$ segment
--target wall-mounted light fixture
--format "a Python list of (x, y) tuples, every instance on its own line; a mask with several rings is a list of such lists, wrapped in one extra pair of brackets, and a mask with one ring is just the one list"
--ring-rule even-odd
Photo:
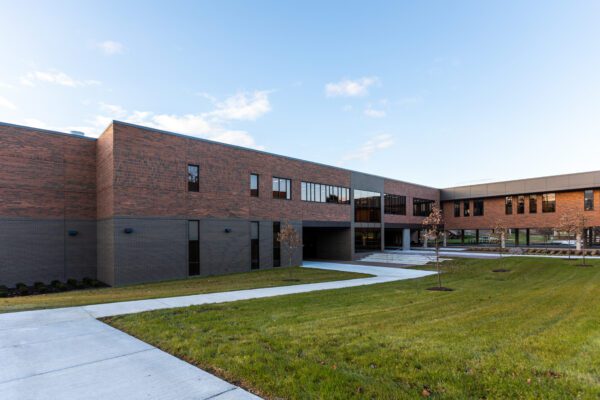
[(124, 231), (125, 234), (130, 234), (134, 232), (133, 228), (125, 228)]
[(78, 235), (78, 231), (76, 230), (68, 230), (68, 235), (73, 237)]
[(232, 230), (231, 228), (225, 228), (224, 231), (225, 233), (229, 233), (233, 231)]

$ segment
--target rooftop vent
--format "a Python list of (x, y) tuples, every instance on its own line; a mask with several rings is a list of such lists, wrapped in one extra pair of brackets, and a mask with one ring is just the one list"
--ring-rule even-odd
[(83, 132), (79, 131), (70, 131), (70, 134), (80, 136), (85, 136), (85, 134)]

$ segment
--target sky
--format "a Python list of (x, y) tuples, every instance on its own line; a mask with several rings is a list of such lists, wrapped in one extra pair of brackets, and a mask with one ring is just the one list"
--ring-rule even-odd
[(75, 130), (96, 137), (115, 119), (435, 187), (444, 187), (600, 169), (600, 3), (596, 1), (362, 1), (88, 1), (0, 1), (0, 121), (66, 132)]

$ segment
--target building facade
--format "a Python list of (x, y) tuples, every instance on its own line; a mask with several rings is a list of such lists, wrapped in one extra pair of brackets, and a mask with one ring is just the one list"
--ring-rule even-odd
[[(417, 241), (421, 221), (433, 204), (441, 200), (437, 189), (248, 149), (115, 121), (97, 139), (0, 123), (0, 284), (9, 285), (74, 278), (93, 277), (111, 285), (117, 285), (238, 272), (300, 264), (302, 258), (352, 260), (356, 253), (410, 246), (410, 241)], [(289, 223), (303, 239), (303, 246), (289, 255), (277, 240), (277, 233)]]
[[(117, 285), (239, 272), (299, 264), (304, 259), (353, 260), (358, 253), (404, 248), (420, 244), (421, 223), (436, 202), (442, 206), (449, 245), (486, 244), (489, 232), (500, 221), (512, 231), (512, 245), (535, 245), (545, 243), (564, 213), (580, 212), (586, 217), (586, 243), (596, 245), (600, 223), (600, 172), (595, 172), (439, 189), (158, 130), (115, 121), (97, 139), (0, 123), (0, 285), (92, 277), (111, 285)], [(277, 233), (290, 224), (302, 238), (303, 246), (288, 254), (277, 240)]]

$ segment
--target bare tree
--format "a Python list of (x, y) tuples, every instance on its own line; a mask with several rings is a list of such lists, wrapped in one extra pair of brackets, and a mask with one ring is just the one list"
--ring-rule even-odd
[(442, 288), (440, 265), (439, 259), (439, 255), (440, 241), (444, 233), (443, 226), (444, 222), (442, 212), (440, 208), (436, 205), (434, 205), (431, 212), (422, 222), (425, 232), (424, 236), (428, 239), (434, 241), (435, 247), (436, 261), (436, 265), (438, 280), (438, 288)]
[(580, 211), (574, 214), (573, 220), (575, 229), (575, 235), (577, 243), (578, 250), (582, 250), (582, 266), (587, 266), (586, 265), (585, 233), (587, 226), (586, 216)]
[[(292, 259), (294, 251), (302, 246), (302, 238), (296, 229), (290, 224), (286, 222), (281, 228), (279, 233), (277, 235), (277, 240), (281, 245), (287, 252), (289, 259), (289, 266), (292, 267)], [(292, 270), (290, 267), (290, 275)]]
[(557, 227), (556, 226), (556, 231), (566, 233), (569, 241), (568, 258), (571, 259), (570, 240), (578, 234), (578, 217), (573, 213), (567, 212), (562, 214)]
[(490, 235), (494, 240), (498, 242), (498, 249), (499, 257), (502, 258), (502, 253), (506, 245), (506, 239), (508, 236), (509, 230), (506, 226), (502, 220), (499, 219), (495, 221), (494, 227)]

